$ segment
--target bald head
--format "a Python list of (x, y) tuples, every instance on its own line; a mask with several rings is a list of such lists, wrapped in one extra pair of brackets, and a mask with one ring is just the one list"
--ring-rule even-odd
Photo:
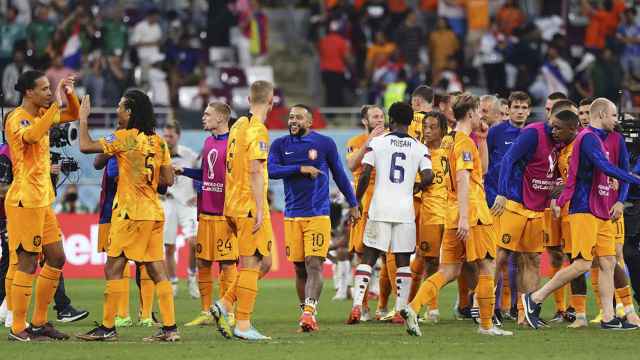
[(596, 98), (592, 103), (589, 110), (590, 116), (590, 120), (591, 126), (597, 128), (601, 128), (607, 131), (613, 131), (618, 119), (617, 108), (615, 104), (609, 100), (605, 98)]

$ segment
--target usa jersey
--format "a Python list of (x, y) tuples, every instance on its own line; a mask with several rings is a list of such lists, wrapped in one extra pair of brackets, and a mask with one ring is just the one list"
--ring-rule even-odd
[(415, 222), (415, 214), (413, 204), (413, 189), (416, 176), (419, 172), (432, 167), (428, 148), (408, 135), (399, 133), (389, 133), (389, 134), (372, 139), (361, 163), (373, 166), (376, 170), (375, 187), (371, 205), (369, 211), (369, 219), (379, 221), (401, 223)]

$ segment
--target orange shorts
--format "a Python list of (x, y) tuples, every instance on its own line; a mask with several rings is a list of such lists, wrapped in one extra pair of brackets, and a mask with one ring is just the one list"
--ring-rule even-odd
[(545, 209), (544, 214), (544, 230), (543, 243), (544, 247), (560, 247), (562, 244), (562, 239), (561, 220), (553, 216), (553, 212), (549, 209)]
[(292, 262), (304, 262), (305, 257), (312, 256), (326, 258), (330, 244), (331, 234), (331, 222), (329, 216), (316, 216), (310, 217), (284, 218), (284, 228), (287, 259)]
[(109, 234), (109, 240), (106, 247), (108, 257), (118, 257), (124, 254), (127, 259), (137, 262), (149, 262), (164, 261), (164, 255), (163, 230), (164, 221), (126, 219), (119, 215), (113, 217)]
[(563, 252), (566, 254), (571, 255), (572, 249), (571, 227), (568, 218), (568, 216), (563, 216), (562, 219), (561, 224), (562, 244)]
[(257, 232), (253, 234), (254, 218), (246, 217), (227, 217), (227, 220), (235, 236), (238, 240), (238, 250), (239, 256), (253, 256), (257, 253), (263, 256), (269, 256), (273, 241), (273, 231), (270, 217), (265, 217), (261, 226)]
[(530, 218), (506, 209), (500, 217), (500, 231), (498, 234), (498, 239), (497, 246), (507, 250), (528, 253), (541, 253), (543, 250), (543, 239), (544, 235), (543, 226), (543, 217), (534, 218)]
[(460, 241), (456, 237), (456, 229), (445, 229), (441, 247), (440, 260), (440, 264), (456, 264), (466, 262), (471, 262), (488, 258), (495, 258), (496, 252), (496, 234), (492, 225), (476, 225), (471, 228), (466, 244)]
[(571, 254), (572, 259), (580, 257), (586, 260), (593, 260), (594, 256), (616, 256), (614, 233), (615, 235), (614, 224), (609, 220), (603, 220), (596, 217), (589, 213), (578, 213), (576, 214), (570, 214), (568, 218), (570, 225), (571, 237), (572, 241)]
[(438, 258), (440, 255), (440, 251), (444, 229), (444, 224), (428, 224), (420, 223), (420, 236), (416, 236), (416, 254), (425, 257), (431, 257)]
[(100, 252), (106, 252), (107, 250), (107, 245), (110, 231), (111, 223), (104, 223), (98, 225), (98, 238), (97, 251)]
[(622, 216), (616, 221), (612, 221), (614, 228), (615, 245), (616, 244), (624, 244), (625, 232), (624, 216)]
[(198, 221), (197, 234), (196, 257), (203, 260), (210, 261), (237, 261), (239, 252), (237, 239), (234, 235), (226, 217), (222, 216), (218, 216), (200, 215)]
[(9, 250), (15, 253), (20, 248), (27, 252), (36, 253), (41, 253), (43, 246), (55, 243), (61, 241), (61, 233), (57, 219), (53, 210), (51, 207), (30, 208), (6, 206), (7, 226), (7, 235), (9, 239)]
[(364, 237), (364, 231), (368, 217), (368, 212), (363, 212), (362, 216), (352, 225), (350, 230), (349, 237), (349, 251), (354, 252), (359, 254), (363, 253), (364, 249), (364, 245), (363, 241)]

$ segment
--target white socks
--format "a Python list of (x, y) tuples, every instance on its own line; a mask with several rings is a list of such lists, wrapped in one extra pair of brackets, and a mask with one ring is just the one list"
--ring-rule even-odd
[(353, 293), (353, 306), (362, 306), (364, 298), (367, 294), (367, 289), (371, 279), (372, 267), (365, 264), (361, 264), (356, 267), (354, 290)]
[(412, 279), (411, 276), (411, 271), (409, 265), (404, 267), (399, 267), (396, 274), (397, 296), (395, 306), (395, 310), (400, 311), (407, 305), (410, 292)]

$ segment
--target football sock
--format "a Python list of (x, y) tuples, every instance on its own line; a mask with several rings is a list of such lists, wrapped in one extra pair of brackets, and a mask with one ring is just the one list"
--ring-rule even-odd
[(310, 298), (306, 298), (304, 303), (303, 310), (304, 312), (308, 312), (315, 315), (318, 302), (316, 299)]
[(626, 287), (615, 289), (615, 291), (616, 297), (620, 299), (620, 303), (622, 303), (624, 307), (625, 313), (628, 314), (635, 311), (631, 294), (631, 290), (630, 286), (624, 286)]
[(124, 267), (122, 278), (125, 284), (124, 293), (120, 297), (118, 301), (117, 310), (117, 316), (121, 318), (125, 318), (129, 316), (129, 306), (130, 286), (129, 286), (131, 274), (131, 270), (128, 261)]
[(369, 282), (371, 277), (372, 267), (365, 264), (361, 264), (356, 267), (354, 290), (353, 297), (353, 306), (364, 305), (363, 301), (367, 298), (367, 290)]
[[(201, 308), (202, 311), (208, 311), (212, 303), (212, 293), (213, 287), (211, 271), (211, 267), (199, 267), (197, 275), (198, 284), (199, 292), (200, 292)], [(222, 280), (219, 285), (222, 289)], [(221, 276), (223, 276), (222, 273), (221, 271)]]
[(433, 297), (437, 297), (439, 290), (447, 283), (444, 276), (441, 272), (437, 272), (425, 280), (421, 285), (413, 301), (409, 304), (417, 314), (420, 310), (422, 305), (430, 303)]
[(12, 302), (13, 302), (12, 295), (12, 286), (14, 277), (17, 270), (17, 264), (10, 264), (8, 268), (7, 273), (5, 279), (5, 297), (8, 311), (13, 311)]
[(119, 279), (117, 280), (107, 280), (104, 294), (103, 315), (102, 325), (107, 328), (113, 328), (115, 325), (115, 318), (117, 311), (118, 302), (120, 297), (124, 295), (125, 291), (125, 287), (126, 281), (123, 279)]
[(337, 294), (340, 294), (342, 296), (346, 296), (350, 282), (351, 269), (351, 265), (350, 261), (343, 260), (337, 262), (336, 266), (336, 270), (338, 279), (338, 283)]
[(409, 294), (411, 287), (411, 271), (409, 266), (397, 268), (396, 279), (396, 290), (397, 288), (396, 299), (395, 310), (398, 311), (405, 307), (408, 301)]
[(36, 280), (35, 301), (32, 323), (35, 327), (39, 327), (45, 324), (47, 320), (48, 308), (58, 287), (60, 275), (62, 273), (61, 269), (57, 269), (45, 264), (41, 270)]
[(172, 285), (168, 280), (164, 280), (159, 282), (156, 284), (160, 314), (162, 318), (162, 323), (164, 327), (170, 327), (176, 325), (175, 318), (175, 313), (173, 293)]
[(258, 279), (260, 275), (260, 271), (256, 269), (250, 269), (244, 268), (239, 271), (236, 288), (237, 300), (237, 306), (236, 311), (238, 320), (250, 320), (254, 307), (258, 290)]
[(595, 267), (596, 268), (591, 268), (591, 274), (590, 274), (592, 289), (594, 293), (596, 303), (598, 311), (602, 311), (602, 306), (600, 297), (599, 282), (599, 268)]
[(140, 297), (141, 319), (148, 319), (152, 318), (152, 314), (154, 299), (154, 294), (156, 286), (150, 277), (144, 264), (140, 269)]
[(11, 290), (13, 318), (12, 331), (15, 334), (22, 332), (25, 328), (28, 306), (29, 308), (32, 292), (33, 278), (34, 280), (35, 275), (22, 272), (23, 271), (16, 270), (15, 272)]
[(468, 285), (466, 279), (462, 273), (461, 275), (459, 275), (457, 279), (458, 283), (458, 308), (462, 309), (470, 306), (469, 297), (469, 290)]
[(577, 295), (573, 294), (575, 295), (571, 295), (571, 299), (572, 305), (575, 309), (576, 313), (576, 316), (582, 315), (580, 316), (584, 317), (586, 316), (586, 295)]
[(424, 258), (420, 256), (416, 256), (413, 260), (410, 265), (412, 276), (412, 280), (410, 292), (408, 301), (412, 301), (414, 298), (422, 281), (423, 276), (425, 267)]
[(510, 311), (511, 305), (511, 291), (509, 273), (508, 269), (505, 267), (502, 272), (502, 286), (501, 309), (504, 311)]
[[(237, 284), (239, 276), (239, 272), (237, 270), (232, 282), (227, 286), (226, 286), (224, 295), (221, 300), (226, 309), (229, 311), (233, 309), (233, 307), (237, 300)], [(224, 279), (226, 283), (229, 279), (228, 275), (224, 275), (225, 279)]]
[[(567, 286), (566, 284), (565, 286), (561, 287), (554, 291), (554, 297), (555, 307), (556, 311), (562, 311), (562, 312), (566, 311), (565, 296), (565, 290)], [(552, 267), (551, 270), (552, 270), (551, 277), (555, 276), (556, 273), (561, 270), (561, 267)]]
[(517, 301), (517, 305), (518, 317), (517, 322), (520, 323), (524, 322), (525, 321), (524, 308), (522, 301), (522, 293), (518, 292)]
[(388, 300), (390, 296), (391, 290), (391, 281), (386, 263), (387, 262), (383, 262), (380, 270), (379, 283), (380, 292), (379, 295), (379, 300), (377, 306), (378, 310), (386, 309), (388, 305)]
[(392, 287), (393, 293), (397, 293), (396, 282), (396, 277), (398, 268), (397, 268), (395, 260), (395, 255), (388, 253), (386, 257), (386, 264), (388, 273), (389, 281)]
[(489, 329), (492, 327), (493, 305), (495, 301), (494, 284), (493, 276), (489, 275), (479, 275), (477, 290), (477, 296), (480, 314), (480, 326), (484, 329)]

